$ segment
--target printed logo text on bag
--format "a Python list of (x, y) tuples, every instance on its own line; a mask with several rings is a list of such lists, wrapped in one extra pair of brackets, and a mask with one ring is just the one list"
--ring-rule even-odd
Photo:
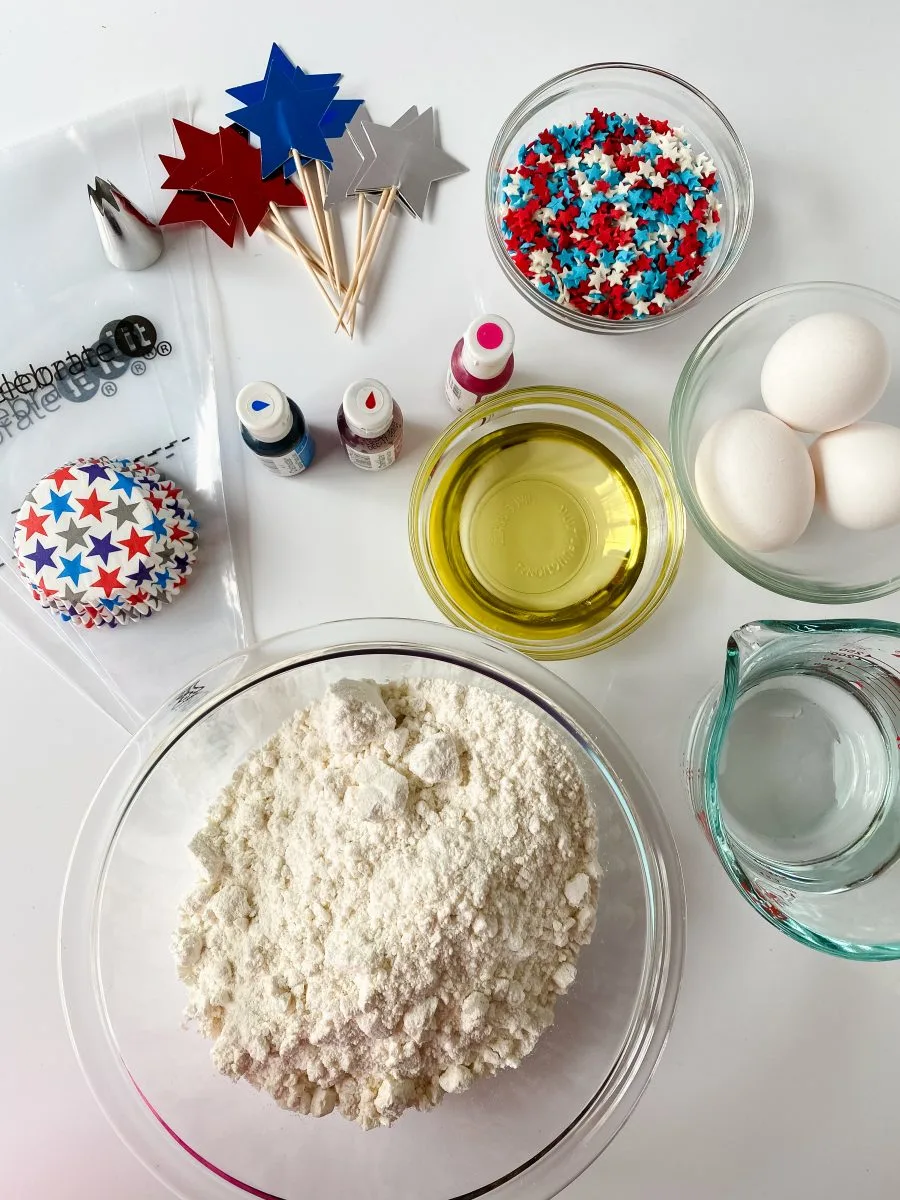
[(12, 438), (16, 432), (26, 431), (58, 409), (62, 402), (83, 403), (99, 394), (105, 397), (114, 396), (118, 390), (117, 380), (128, 372), (138, 377), (148, 371), (148, 363), (158, 356), (165, 357), (172, 352), (171, 343), (159, 340), (154, 325), (142, 315), (133, 315), (104, 324), (97, 340), (90, 346), (82, 345), (80, 352), (67, 352), (64, 356), (44, 365), (28, 364), (27, 370), (14, 371), (11, 378), (0, 372), (0, 444)]

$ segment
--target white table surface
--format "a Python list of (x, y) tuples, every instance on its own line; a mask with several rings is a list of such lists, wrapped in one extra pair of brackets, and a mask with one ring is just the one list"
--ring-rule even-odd
[[(438, 107), (445, 147), (470, 165), (470, 175), (442, 186), (426, 225), (398, 224), (372, 316), (352, 348), (332, 336), (321, 302), (295, 264), (263, 244), (232, 252), (213, 246), (214, 268), (226, 311), (234, 379), (272, 378), (298, 399), (314, 423), (330, 428), (345, 383), (364, 373), (385, 378), (404, 408), (410, 428), (406, 457), (386, 475), (369, 480), (342, 462), (333, 436), (313, 472), (300, 481), (280, 482), (247, 455), (256, 632), (262, 637), (329, 618), (377, 614), (436, 617), (415, 576), (406, 546), (405, 503), (414, 468), (430, 436), (451, 416), (439, 390), (450, 347), (479, 308), (504, 312), (517, 328), (518, 380), (583, 385), (625, 405), (661, 437), (680, 364), (701, 334), (736, 301), (780, 282), (829, 277), (900, 290), (900, 242), (895, 236), (900, 168), (895, 136), (900, 9), (892, 3), (760, 0), (750, 4), (644, 0), (644, 4), (481, 0), (303, 5), (281, 0), (65, 4), (5, 6), (0, 27), (1, 139), (11, 142), (163, 86), (185, 83), (208, 126), (225, 114), (224, 87), (258, 76), (273, 38), (309, 70), (344, 70), (348, 95), (365, 94), (377, 119), (390, 119), (412, 103)], [(770, 596), (726, 568), (690, 528), (684, 563), (671, 595), (649, 624), (611, 651), (558, 669), (611, 719), (640, 759), (659, 793), (682, 854), (689, 909), (687, 956), (678, 1014), (656, 1076), (628, 1125), (598, 1162), (565, 1193), (566, 1200), (753, 1200), (811, 1196), (873, 1200), (897, 1195), (900, 1180), (895, 1108), (900, 1062), (900, 972), (834, 961), (791, 943), (760, 920), (730, 887), (690, 819), (678, 775), (679, 743), (690, 710), (721, 669), (726, 635), (745, 619), (828, 613)], [(686, 77), (717, 100), (744, 140), (757, 185), (757, 214), (745, 257), (719, 292), (682, 320), (657, 333), (611, 340), (576, 334), (541, 318), (514, 295), (490, 256), (483, 229), (481, 191), (484, 160), (496, 130), (514, 104), (544, 78), (593, 58), (650, 62)], [(0, 628), (0, 739), (4, 768), (0, 841), (0, 1029), (5, 1050), (0, 1082), (0, 1194), (7, 1200), (161, 1200), (170, 1194), (121, 1146), (87, 1091), (66, 1037), (55, 977), (57, 911), (67, 857), (82, 814), (125, 735), (88, 704), (66, 703), (67, 761), (39, 753), (35, 717), (54, 678), (48, 669)], [(266, 535), (264, 516), (287, 496), (297, 518)], [(285, 561), (298, 564), (293, 595), (276, 594), (273, 582)], [(866, 615), (900, 618), (895, 598), (865, 607)]]

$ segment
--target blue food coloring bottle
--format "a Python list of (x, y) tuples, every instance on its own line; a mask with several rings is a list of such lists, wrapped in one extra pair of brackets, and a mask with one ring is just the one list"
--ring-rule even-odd
[(270, 382), (258, 381), (247, 385), (238, 394), (236, 406), (244, 442), (274, 474), (285, 477), (299, 475), (312, 464), (315, 453), (315, 445), (299, 407), (277, 387)]

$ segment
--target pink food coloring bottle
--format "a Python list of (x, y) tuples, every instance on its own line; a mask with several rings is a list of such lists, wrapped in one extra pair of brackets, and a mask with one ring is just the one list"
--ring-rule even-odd
[(511, 378), (514, 368), (514, 333), (509, 323), (498, 315), (486, 314), (472, 322), (453, 350), (446, 380), (446, 394), (448, 402), (459, 413), (464, 412), (486, 397), (503, 389)]

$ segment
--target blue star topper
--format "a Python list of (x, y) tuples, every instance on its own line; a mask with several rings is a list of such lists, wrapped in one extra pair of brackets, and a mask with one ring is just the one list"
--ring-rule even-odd
[(228, 93), (246, 106), (228, 114), (229, 118), (259, 137), (262, 151), (261, 175), (265, 178), (287, 163), (286, 175), (293, 170), (292, 149), (305, 160), (316, 159), (331, 165), (331, 154), (325, 142), (326, 137), (339, 137), (361, 102), (349, 100), (334, 104), (340, 74), (308, 74), (297, 68), (278, 46), (273, 44), (264, 79), (229, 89)]

